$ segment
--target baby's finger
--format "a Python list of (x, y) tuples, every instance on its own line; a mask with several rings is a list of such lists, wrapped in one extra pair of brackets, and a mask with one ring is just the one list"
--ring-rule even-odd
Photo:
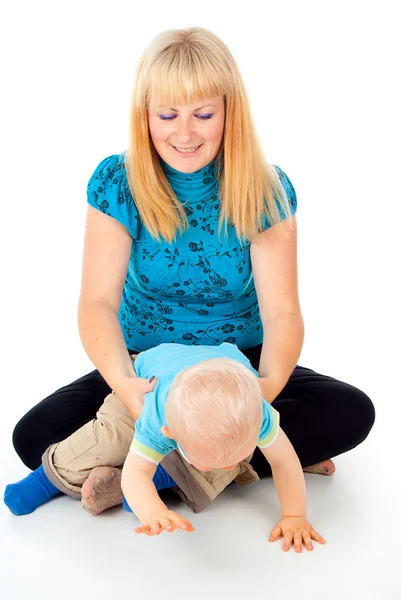
[(293, 535), (294, 539), (294, 547), (296, 552), (302, 552), (302, 536), (300, 532), (299, 531), (295, 531)]
[(172, 523), (170, 519), (166, 518), (160, 518), (159, 521), (162, 528), (163, 529), (169, 532), (172, 532), (175, 528), (174, 523)]
[(293, 532), (291, 531), (285, 532), (283, 544), (283, 549), (284, 551), (288, 551), (290, 549), (292, 540), (293, 538)]
[(326, 542), (322, 536), (319, 533), (312, 529), (310, 532), (311, 537), (317, 541), (322, 544), (325, 544)]
[(305, 545), (306, 549), (310, 551), (313, 550), (313, 546), (312, 544), (310, 535), (308, 531), (306, 530), (304, 530), (303, 534), (303, 538)]
[(180, 528), (187, 531), (192, 532), (194, 531), (194, 528), (189, 520), (183, 518), (179, 525)]
[(156, 520), (152, 522), (150, 526), (151, 531), (151, 535), (160, 535), (162, 528), (159, 522), (159, 520)]
[(276, 526), (275, 526), (271, 532), (269, 539), (269, 541), (273, 542), (274, 541), (281, 535), (281, 529), (278, 525)]
[(177, 513), (176, 513), (170, 517), (171, 520), (178, 528), (189, 531), (194, 531), (194, 529), (190, 521), (189, 520), (182, 517)]
[(142, 526), (135, 528), (135, 532), (139, 534), (143, 533), (147, 535), (151, 535), (150, 530), (150, 529), (149, 525), (145, 525), (143, 526)]

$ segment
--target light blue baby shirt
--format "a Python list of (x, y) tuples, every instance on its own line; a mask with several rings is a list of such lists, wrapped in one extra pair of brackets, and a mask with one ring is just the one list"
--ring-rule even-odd
[[(162, 427), (167, 425), (164, 408), (170, 388), (176, 376), (185, 369), (202, 361), (217, 358), (229, 358), (240, 362), (258, 376), (247, 357), (234, 344), (224, 343), (218, 346), (188, 346), (181, 344), (162, 344), (139, 354), (135, 361), (135, 369), (138, 377), (149, 378), (156, 374), (158, 380), (154, 391), (146, 394), (143, 410), (135, 425), (135, 435), (130, 450), (157, 465), (165, 455), (178, 448), (176, 441), (166, 437), (160, 431)], [(262, 418), (258, 446), (264, 448), (273, 443), (278, 433), (279, 427), (279, 414), (269, 403), (262, 399)]]

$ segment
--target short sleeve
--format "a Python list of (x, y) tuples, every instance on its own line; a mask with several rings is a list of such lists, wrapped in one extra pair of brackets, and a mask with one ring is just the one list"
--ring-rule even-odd
[(157, 450), (153, 447), (146, 443), (141, 442), (140, 439), (141, 436), (138, 436), (135, 432), (135, 436), (131, 444), (130, 451), (133, 452), (157, 466), (161, 461), (167, 453), (162, 453)]
[(146, 403), (141, 415), (135, 423), (135, 431), (133, 440), (131, 444), (130, 450), (153, 463), (153, 464), (158, 465), (165, 455), (166, 455), (176, 447), (169, 439), (163, 436), (161, 432), (156, 430), (154, 423), (150, 415), (146, 415)]
[(90, 179), (87, 188), (87, 198), (88, 204), (107, 215), (112, 217), (118, 221), (127, 228), (133, 239), (137, 237), (139, 215), (129, 188), (124, 163), (124, 153), (118, 155), (112, 155), (106, 158), (98, 165)]
[(262, 448), (266, 448), (272, 444), (275, 440), (278, 434), (279, 430), (279, 414), (267, 401), (263, 400), (262, 403), (262, 421), (258, 443), (258, 447)]
[[(289, 178), (286, 174), (279, 166), (273, 165), (278, 175), (280, 181), (286, 193), (289, 203), (290, 210), (292, 215), (296, 214), (297, 208), (297, 198), (295, 190)], [(278, 208), (281, 220), (285, 220), (285, 215), (278, 201), (276, 199), (277, 208)], [(268, 229), (271, 225), (266, 214), (263, 221), (263, 229)]]

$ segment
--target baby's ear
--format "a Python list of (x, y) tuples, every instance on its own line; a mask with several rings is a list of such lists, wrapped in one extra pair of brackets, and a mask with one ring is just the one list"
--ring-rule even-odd
[(173, 439), (173, 437), (170, 432), (167, 426), (163, 426), (162, 428), (161, 426), (161, 431), (164, 436), (170, 439)]

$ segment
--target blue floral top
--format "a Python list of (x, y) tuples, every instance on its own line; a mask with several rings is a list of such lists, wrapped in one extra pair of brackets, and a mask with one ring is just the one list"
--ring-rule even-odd
[[(122, 154), (109, 156), (99, 164), (88, 183), (88, 204), (116, 219), (126, 227), (133, 239), (130, 261), (122, 296), (119, 318), (128, 350), (141, 352), (162, 343), (177, 343), (189, 345), (219, 345), (225, 342), (236, 344), (240, 350), (262, 343), (263, 331), (251, 269), (249, 242), (240, 245), (233, 226), (228, 225), (228, 234), (226, 239), (223, 226), (220, 243), (218, 239), (219, 199), (218, 182), (215, 175), (215, 160), (195, 173), (185, 174), (174, 169), (161, 160), (167, 178), (179, 201), (183, 203), (189, 222), (189, 228), (171, 244), (154, 240), (142, 223), (129, 187)], [(289, 198), (292, 214), (297, 210), (296, 193), (289, 179), (279, 167), (275, 167)], [(270, 227), (266, 218), (265, 228)]]

